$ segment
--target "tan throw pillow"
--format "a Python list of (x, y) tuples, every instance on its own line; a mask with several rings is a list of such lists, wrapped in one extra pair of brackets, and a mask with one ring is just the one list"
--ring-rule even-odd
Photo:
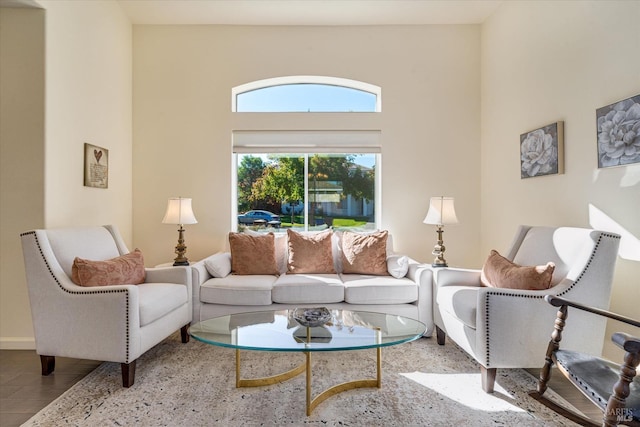
[(322, 232), (306, 235), (301, 234), (290, 229), (287, 229), (288, 243), (288, 257), (287, 272), (291, 274), (329, 274), (336, 273), (333, 262), (332, 247), (332, 230), (327, 230)]
[(386, 250), (388, 230), (367, 234), (361, 234), (345, 231), (342, 237), (342, 273), (351, 274), (388, 275), (386, 256)]
[(233, 274), (240, 275), (279, 275), (275, 257), (274, 233), (267, 233), (259, 236), (230, 232), (229, 235), (229, 240), (231, 256), (231, 270)]
[(481, 274), (481, 282), (486, 286), (500, 288), (507, 288), (525, 290), (542, 290), (550, 288), (552, 276), (555, 268), (555, 264), (550, 262), (545, 265), (535, 266), (520, 266), (501, 256), (497, 251), (492, 250), (488, 258), (483, 267)]
[(139, 249), (135, 249), (134, 251), (128, 254), (108, 260), (102, 261), (94, 261), (75, 257), (72, 267), (72, 281), (78, 285), (88, 287), (115, 285), (132, 284), (137, 285), (145, 282), (146, 275), (143, 256)]

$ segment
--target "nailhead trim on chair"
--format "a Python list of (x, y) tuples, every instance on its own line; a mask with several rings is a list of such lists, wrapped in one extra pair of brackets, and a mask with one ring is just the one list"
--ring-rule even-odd
[[(70, 294), (79, 295), (94, 294), (117, 293), (125, 293), (127, 308), (129, 305), (129, 291), (122, 289), (115, 290), (111, 289), (95, 290), (90, 290), (83, 292), (71, 291), (63, 287), (53, 272), (42, 251), (37, 235), (35, 231), (30, 231), (19, 234), (21, 237), (26, 236), (33, 235), (40, 254), (49, 272), (54, 280), (63, 291)], [(126, 364), (130, 363), (129, 359), (130, 351), (129, 320), (129, 314), (127, 309), (126, 314)]]
[[(582, 391), (589, 394), (594, 398), (598, 400), (601, 404), (601, 405), (606, 406), (607, 402), (594, 393), (580, 377), (576, 376), (573, 372), (569, 372), (570, 377), (579, 384), (582, 389)], [(564, 364), (558, 362), (558, 364), (565, 366)], [(568, 370), (564, 366), (564, 368), (568, 373)]]
[[(489, 291), (487, 294), (487, 298), (485, 304), (485, 321), (487, 333), (486, 338), (486, 358), (487, 364), (486, 368), (490, 368), (490, 348), (489, 343), (490, 339), (489, 320), (489, 297), (493, 295), (500, 296), (506, 296), (520, 298), (544, 299), (544, 295), (514, 295), (499, 291)], [(622, 238), (619, 235), (601, 232), (588, 260), (584, 268), (569, 288), (557, 295), (558, 297), (566, 294), (577, 285), (584, 276), (591, 265), (603, 237), (618, 239)]]

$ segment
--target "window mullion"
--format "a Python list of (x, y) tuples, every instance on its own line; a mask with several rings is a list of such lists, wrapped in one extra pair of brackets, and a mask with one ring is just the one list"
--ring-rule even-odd
[(304, 215), (304, 227), (305, 231), (309, 231), (308, 201), (309, 202), (309, 154), (305, 153), (304, 156), (304, 198), (303, 202), (304, 210), (303, 209)]

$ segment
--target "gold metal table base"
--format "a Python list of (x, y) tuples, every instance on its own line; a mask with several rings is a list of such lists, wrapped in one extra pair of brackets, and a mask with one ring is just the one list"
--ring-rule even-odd
[(249, 379), (241, 379), (241, 365), (240, 350), (236, 348), (236, 387), (253, 387), (269, 385), (285, 381), (294, 377), (306, 371), (306, 415), (309, 416), (318, 405), (330, 397), (344, 391), (359, 388), (381, 388), (381, 347), (376, 348), (377, 356), (377, 377), (374, 379), (367, 379), (350, 381), (328, 388), (312, 399), (311, 387), (312, 383), (312, 373), (311, 352), (305, 352), (305, 362), (293, 369), (283, 373), (268, 377)]

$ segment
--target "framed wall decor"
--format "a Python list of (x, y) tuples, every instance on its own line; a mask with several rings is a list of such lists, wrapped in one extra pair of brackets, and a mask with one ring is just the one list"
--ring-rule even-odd
[(99, 188), (108, 188), (108, 160), (109, 156), (108, 149), (85, 143), (84, 146), (84, 186)]
[(520, 161), (521, 179), (545, 175), (560, 174), (564, 173), (563, 166), (563, 155), (564, 147), (563, 145), (564, 121), (559, 121), (520, 135)]
[(640, 94), (621, 101), (596, 109), (597, 133), (598, 168), (626, 165), (640, 162)]

